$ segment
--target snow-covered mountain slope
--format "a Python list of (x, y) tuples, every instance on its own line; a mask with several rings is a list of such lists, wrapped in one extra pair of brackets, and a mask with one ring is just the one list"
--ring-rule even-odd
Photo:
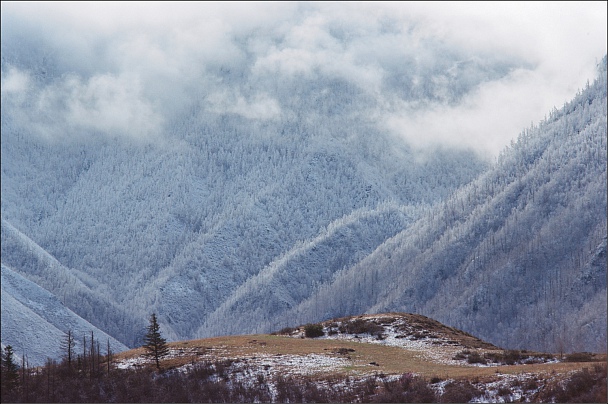
[[(349, 144), (330, 138), (305, 139), (295, 132), (282, 141), (281, 136), (263, 140), (260, 133), (244, 138), (230, 132), (247, 133), (246, 128), (216, 127), (204, 129), (196, 138), (178, 140), (173, 146), (161, 147), (102, 141), (88, 145), (57, 145), (30, 138), (21, 138), (13, 131), (3, 129), (2, 136), (3, 198), (3, 218), (26, 234), (65, 267), (77, 272), (90, 288), (130, 312), (131, 317), (147, 318), (149, 312), (158, 310), (169, 338), (190, 338), (203, 323), (205, 316), (217, 308), (244, 282), (300, 243), (320, 237), (330, 223), (349, 216), (354, 210), (375, 211), (380, 218), (383, 203), (419, 205), (435, 202), (479, 173), (485, 164), (471, 152), (438, 150), (435, 154), (416, 157), (405, 148), (398, 150), (386, 139), (368, 140), (364, 131), (353, 138)], [(383, 235), (369, 236), (378, 243), (400, 229), (376, 227)], [(363, 244), (359, 252), (344, 244), (345, 253), (362, 256), (376, 246)], [(367, 158), (355, 149), (370, 143), (380, 149)], [(314, 283), (314, 275), (299, 267), (303, 282)], [(115, 320), (109, 316), (103, 326), (107, 330)], [(28, 268), (12, 264), (15, 270), (27, 272)], [(3, 259), (11, 260), (11, 252), (5, 249)], [(128, 344), (135, 338), (132, 334), (122, 341)], [(193, 124), (185, 133), (199, 129)]]
[(315, 308), (321, 307), (333, 316), (362, 312), (378, 312), (393, 310), (420, 312), (470, 332), (503, 347), (549, 350), (604, 350), (606, 339), (606, 137), (606, 58), (603, 59), (597, 80), (538, 126), (526, 130), (501, 156), (497, 164), (474, 182), (464, 187), (401, 233), (386, 242), (375, 251), (299, 306), (287, 311), (283, 316), (303, 322), (319, 318)]
[[(248, 279), (212, 313), (198, 331), (200, 337), (218, 334), (228, 334), (246, 331), (252, 333), (267, 332), (286, 326), (292, 325), (288, 319), (280, 320), (280, 315), (286, 310), (299, 304), (305, 300), (319, 287), (329, 282), (341, 271), (350, 267), (370, 253), (388, 237), (400, 231), (420, 215), (420, 209), (387, 205), (371, 211), (357, 211), (350, 215), (332, 223), (318, 236), (312, 239), (295, 245), (292, 249), (269, 264), (257, 275)], [(221, 320), (226, 318), (232, 318), (229, 324)], [(304, 269), (307, 276), (300, 276)]]
[(1, 270), (1, 341), (4, 346), (11, 345), (19, 359), (24, 355), (31, 366), (39, 366), (44, 364), (47, 358), (59, 359), (65, 354), (60, 345), (65, 340), (67, 331), (72, 331), (75, 341), (74, 352), (82, 352), (83, 337), (90, 341), (91, 331), (96, 340), (100, 342), (100, 347), (105, 353), (108, 341), (113, 352), (119, 352), (127, 349), (126, 346), (88, 322), (66, 307), (56, 296), (20, 275), (2, 263)]
[[(603, 174), (581, 166), (581, 182), (565, 190), (566, 198), (528, 164), (512, 164), (508, 158), (537, 159), (545, 146), (523, 139), (490, 174), (471, 188), (465, 188), (436, 211), (434, 207), (489, 168), (486, 158), (444, 133), (446, 125), (461, 134), (471, 128), (456, 128), (455, 112), (469, 111), (470, 103), (533, 69), (523, 57), (456, 47), (443, 39), (424, 36), (409, 22), (395, 25), (381, 19), (369, 26), (380, 42), (367, 41), (369, 34), (341, 18), (328, 20), (314, 5), (296, 4), (293, 25), (270, 21), (224, 32), (211, 42), (198, 39), (199, 31), (184, 43), (171, 26), (164, 41), (155, 32), (150, 49), (164, 49), (163, 63), (136, 57), (138, 33), (130, 31), (111, 40), (67, 44), (17, 17), (2, 26), (1, 192), (2, 263), (60, 298), (68, 308), (128, 346), (138, 346), (149, 314), (157, 311), (164, 335), (173, 340), (235, 332), (268, 331), (304, 318), (318, 320), (338, 311), (340, 315), (391, 307), (423, 311), (463, 262), (475, 262), (473, 273), (487, 273), (492, 268), (471, 256), (477, 247), (498, 240), (506, 251), (522, 251), (516, 244), (528, 240), (509, 213), (519, 204), (518, 184), (528, 184), (527, 173), (545, 185), (534, 203), (552, 213), (554, 198), (564, 203), (563, 215), (578, 224), (577, 214), (589, 209), (582, 198), (578, 206), (570, 203), (585, 191), (592, 206), (599, 204), (595, 179)], [(569, 153), (577, 153), (583, 166), (604, 143), (594, 143), (579, 152), (573, 139), (562, 154), (551, 152), (551, 171), (571, 161)], [(469, 221), (494, 203), (505, 209), (498, 224)], [(481, 330), (497, 313), (478, 309), (479, 321), (465, 324), (468, 331)], [(602, 240), (581, 231), (572, 238), (598, 248)], [(485, 240), (487, 224), (496, 232), (504, 221), (506, 237)], [(386, 255), (400, 258), (400, 263), (377, 258), (403, 238), (408, 239)], [(300, 41), (301, 32), (313, 32), (317, 45)], [(538, 220), (538, 225), (550, 234), (556, 222)], [(461, 322), (471, 318), (464, 309), (451, 311)], [(578, 250), (564, 249), (582, 262), (589, 257)], [(561, 252), (561, 243), (577, 244), (564, 237), (548, 252)], [(551, 115), (555, 123), (570, 115), (565, 110)], [(541, 293), (561, 298), (554, 285)], [(592, 118), (601, 113), (592, 108), (585, 111)], [(596, 136), (585, 130), (572, 136)], [(490, 144), (478, 131), (473, 137)], [(427, 126), (443, 129), (433, 135)], [(566, 177), (577, 171), (568, 165)]]
[[(47, 101), (53, 104), (66, 88), (89, 76), (69, 69), (42, 38), (19, 38), (3, 35), (2, 58), (3, 77), (24, 78), (26, 92), (2, 98), (2, 224), (16, 229), (57, 262), (62, 276), (32, 268), (27, 250), (17, 237), (2, 247), (2, 262), (59, 296), (66, 293), (83, 299), (65, 299), (68, 307), (131, 347), (138, 344), (143, 324), (152, 311), (157, 311), (166, 336), (171, 339), (192, 338), (205, 330), (209, 315), (239, 295), (267, 269), (294, 252), (301, 262), (276, 272), (307, 285), (293, 304), (344, 266), (351, 266), (412, 220), (412, 214), (447, 197), (456, 188), (469, 182), (487, 167), (487, 161), (472, 150), (429, 145), (422, 151), (389, 133), (373, 113), (384, 102), (363, 89), (364, 83), (324, 71), (309, 75), (285, 75), (277, 87), (275, 73), (258, 71), (254, 60), (233, 60), (229, 66), (206, 65), (201, 79), (191, 90), (195, 95), (187, 104), (168, 113), (159, 137), (136, 136), (139, 127), (129, 128), (133, 133), (57, 125), (67, 111), (24, 117)], [(509, 73), (503, 61), (468, 67), (490, 71), (472, 82), (460, 83), (452, 93), (454, 101), (490, 77), (501, 77)], [(231, 93), (242, 94), (248, 106), (218, 109), (218, 103), (231, 105)], [(438, 103), (429, 76), (429, 91), (416, 95), (423, 103)], [(322, 254), (300, 247), (317, 243), (324, 245)], [(330, 226), (343, 226), (344, 232), (326, 234)], [(341, 242), (351, 231), (358, 237), (350, 242)], [(266, 115), (272, 111), (275, 100), (281, 113)], [(248, 41), (236, 43), (246, 53)], [(228, 97), (223, 102), (211, 87)], [(225, 329), (218, 327), (207, 332), (222, 333)], [(268, 93), (264, 97), (256, 95), (261, 88)], [(71, 276), (80, 282), (63, 282)], [(407, 217), (398, 212), (409, 209)], [(315, 279), (323, 271), (323, 280)]]
[[(42, 288), (53, 293), (64, 304), (81, 317), (103, 329), (117, 339), (127, 341), (127, 345), (135, 344), (134, 330), (138, 330), (137, 335), (142, 334), (145, 324), (145, 319), (135, 318), (126, 310), (107, 298), (102, 291), (99, 283), (82, 271), (68, 269), (32, 240), (6, 221), (2, 219), (1, 236), (2, 263)], [(6, 318), (13, 316), (12, 311), (8, 310), (2, 315)], [(114, 319), (111, 323), (107, 324), (107, 319)], [(49, 344), (57, 344), (52, 339)], [(24, 299), (28, 296), (24, 294)]]

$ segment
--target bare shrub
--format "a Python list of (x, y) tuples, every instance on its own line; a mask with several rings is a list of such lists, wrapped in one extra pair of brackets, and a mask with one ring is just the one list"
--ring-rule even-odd
[(534, 390), (538, 389), (539, 386), (537, 380), (533, 379), (530, 379), (525, 383), (524, 388), (526, 390)]
[(471, 351), (467, 350), (463, 350), (456, 353), (453, 358), (455, 360), (463, 360), (467, 359), (468, 355), (470, 355)]
[(522, 359), (522, 355), (520, 351), (514, 350), (508, 350), (503, 353), (503, 362), (508, 365), (513, 365), (515, 364)]
[(470, 364), (487, 364), (487, 362), (485, 358), (477, 352), (473, 352), (468, 356), (467, 361)]
[(541, 393), (538, 398), (539, 401), (548, 402), (581, 403), (594, 403), (607, 402), (607, 389), (606, 366), (598, 365), (592, 370), (586, 368), (575, 373), (562, 384), (555, 384), (541, 391)]
[(497, 392), (499, 396), (506, 396), (511, 394), (512, 393), (510, 388), (507, 386), (500, 386)]
[(383, 327), (373, 322), (362, 319), (356, 319), (343, 325), (343, 332), (354, 334), (359, 334), (368, 333), (371, 335), (381, 336), (384, 330)]
[(593, 358), (593, 354), (586, 352), (575, 352), (577, 353), (568, 354), (564, 360), (566, 362), (589, 362), (594, 360)]
[(441, 396), (439, 401), (446, 403), (464, 403), (469, 402), (475, 397), (479, 396), (483, 393), (479, 390), (469, 382), (451, 382), (445, 386), (444, 392)]
[(374, 395), (372, 401), (388, 403), (390, 402), (403, 403), (429, 403), (437, 401), (437, 397), (434, 391), (429, 386), (427, 382), (423, 379), (410, 373), (406, 373), (397, 380), (383, 382), (380, 391)]
[(323, 326), (320, 324), (306, 324), (304, 327), (305, 332), (305, 336), (308, 338), (315, 338), (320, 337), (324, 335)]

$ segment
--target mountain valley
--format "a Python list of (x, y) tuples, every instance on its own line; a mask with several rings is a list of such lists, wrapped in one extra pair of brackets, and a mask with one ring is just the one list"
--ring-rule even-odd
[[(76, 333), (76, 352), (82, 352), (91, 333), (105, 351), (112, 350), (125, 368), (135, 368), (146, 331), (146, 319), (154, 312), (175, 354), (165, 365), (178, 369), (197, 359), (230, 361), (235, 376), (247, 358), (253, 377), (273, 378), (282, 365), (290, 369), (327, 368), (332, 375), (402, 375), (408, 372), (430, 378), (486, 377), (499, 384), (527, 368), (564, 374), (586, 366), (555, 359), (546, 363), (497, 365), (490, 362), (507, 352), (606, 353), (607, 307), (607, 155), (606, 56), (595, 62), (596, 74), (561, 106), (549, 109), (495, 153), (487, 148), (504, 140), (503, 132), (535, 96), (531, 83), (548, 79), (534, 69), (548, 67), (522, 54), (457, 46), (447, 37), (434, 37), (407, 15), (345, 18), (317, 4), (267, 4), (293, 14), (289, 24), (257, 14), (252, 22), (218, 27), (193, 21), (194, 27), (153, 26), (154, 35), (98, 33), (77, 41), (70, 35), (46, 35), (46, 19), (37, 26), (22, 14), (3, 11), (2, 38), (1, 180), (2, 347), (10, 346), (33, 367), (61, 358), (60, 339), (69, 331)], [(324, 338), (301, 338), (302, 328), (280, 336), (269, 333), (306, 323), (324, 325)], [(376, 334), (339, 331), (351, 315), (378, 327)], [(496, 109), (468, 120), (480, 103)], [(519, 98), (502, 98), (506, 87), (520, 89)], [(489, 364), (468, 364), (472, 351)], [(217, 21), (242, 18), (231, 12)], [(207, 35), (202, 26), (222, 33)], [(522, 398), (522, 389), (508, 398)]]

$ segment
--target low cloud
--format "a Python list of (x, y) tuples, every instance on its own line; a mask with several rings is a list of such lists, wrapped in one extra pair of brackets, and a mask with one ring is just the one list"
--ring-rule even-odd
[(162, 125), (162, 115), (156, 111), (154, 106), (142, 96), (141, 85), (138, 78), (125, 75), (117, 76), (107, 74), (94, 76), (87, 80), (75, 75), (69, 75), (49, 85), (37, 86), (27, 73), (12, 68), (2, 80), (2, 104), (8, 103), (11, 112), (18, 116), (23, 126), (42, 136), (65, 138), (92, 132), (107, 134), (113, 136), (129, 136), (138, 138), (159, 136), (158, 132)]
[(454, 147), (473, 147), (488, 156), (496, 155), (524, 129), (546, 117), (553, 107), (562, 107), (558, 100), (565, 101), (573, 97), (574, 93), (567, 93), (561, 88), (555, 87), (553, 82), (545, 77), (538, 71), (523, 69), (517, 69), (501, 79), (483, 83), (464, 97), (458, 104), (452, 105), (441, 103), (414, 109), (406, 105), (392, 113), (386, 114), (385, 127), (393, 133), (404, 138), (413, 146), (423, 148), (439, 145)]
[(23, 103), (25, 97), (30, 86), (30, 79), (29, 75), (15, 68), (9, 68), (5, 75), (2, 75), (2, 83), (1, 90), (2, 104), (8, 103), (19, 104)]
[(262, 121), (275, 119), (279, 117), (281, 113), (280, 107), (277, 101), (266, 94), (258, 94), (249, 101), (242, 95), (224, 91), (211, 94), (208, 98), (208, 102), (210, 105), (210, 110), (218, 114), (230, 113), (239, 115), (249, 119), (262, 120)]
[(45, 100), (47, 93), (51, 111), (59, 102), (65, 102), (66, 111), (65, 115), (68, 126), (80, 127), (97, 131), (115, 133), (133, 133), (137, 136), (146, 135), (153, 135), (162, 122), (161, 116), (147, 100), (141, 97), (141, 85), (137, 77), (128, 76), (98, 75), (85, 82), (76, 77), (71, 77), (62, 82), (60, 89), (45, 89), (45, 93), (41, 99)]
[[(606, 52), (606, 2), (451, 3), (403, 2), (312, 3), (304, 2), (254, 3), (2, 3), (2, 8), (2, 103), (9, 106), (14, 118), (48, 136), (92, 131), (143, 138), (156, 138), (168, 129), (164, 125), (180, 112), (196, 103), (207, 114), (237, 114), (251, 120), (275, 120), (294, 111), (282, 83), (319, 83), (319, 87), (336, 80), (355, 89), (352, 101), (361, 105), (357, 113), (419, 148), (439, 143), (461, 147), (474, 147), (494, 155), (531, 122), (537, 122), (553, 108), (572, 98), (578, 89), (595, 76), (595, 66)], [(51, 61), (42, 80), (33, 65), (44, 60)]]

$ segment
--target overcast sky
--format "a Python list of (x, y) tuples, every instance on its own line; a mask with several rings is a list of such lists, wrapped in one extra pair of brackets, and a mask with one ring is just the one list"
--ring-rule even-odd
[[(596, 75), (596, 65), (606, 53), (606, 2), (407, 2), (301, 3), (291, 2), (177, 3), (139, 2), (43, 3), (2, 2), (2, 43), (19, 40), (25, 54), (29, 43), (23, 37), (45, 45), (62, 75), (50, 83), (37, 83), (30, 69), (11, 59), (2, 68), (2, 104), (15, 106), (15, 117), (31, 124), (33, 129), (51, 136), (59, 127), (112, 132), (129, 132), (145, 136), (162, 136), (163, 126), (178, 109), (201, 97), (193, 89), (201, 90), (209, 111), (238, 113), (249, 119), (272, 120), (286, 113), (280, 98), (268, 87), (269, 79), (322, 74), (339, 77), (353, 83), (376, 103), (369, 113), (383, 129), (418, 146), (434, 143), (474, 146), (495, 155), (530, 122), (538, 123), (554, 106), (559, 108)], [(421, 73), (445, 65), (445, 51), (487, 67), (488, 77), (465, 88), (463, 94), (455, 100), (435, 89), (436, 102), (419, 105), (386, 89), (386, 80), (406, 60), (413, 60)], [(246, 67), (249, 83), (223, 87), (209, 72), (217, 66)], [(460, 66), (454, 63), (431, 78), (438, 85)], [(420, 77), (412, 73), (408, 80), (416, 84)]]

